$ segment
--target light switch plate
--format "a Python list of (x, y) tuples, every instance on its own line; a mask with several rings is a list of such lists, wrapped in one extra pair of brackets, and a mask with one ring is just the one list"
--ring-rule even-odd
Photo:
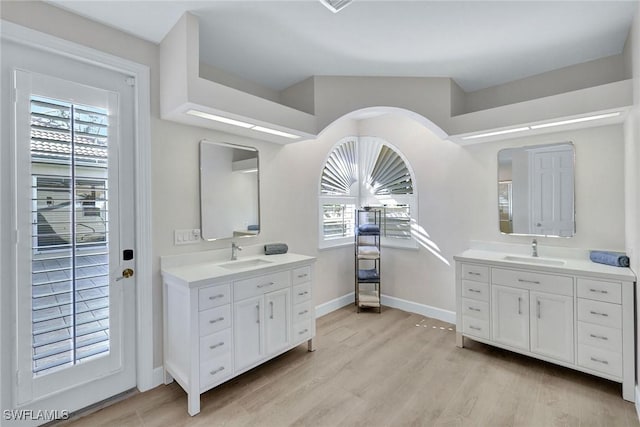
[(174, 230), (174, 244), (176, 245), (193, 244), (198, 243), (201, 239), (200, 229), (184, 229), (180, 230)]

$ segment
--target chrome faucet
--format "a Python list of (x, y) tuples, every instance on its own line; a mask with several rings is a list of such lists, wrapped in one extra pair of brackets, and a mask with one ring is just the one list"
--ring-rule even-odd
[(533, 239), (532, 244), (532, 257), (538, 257), (537, 244), (537, 240), (535, 239)]
[(237, 260), (237, 254), (239, 250), (240, 252), (243, 248), (239, 246), (234, 242), (232, 242), (232, 249), (231, 260)]

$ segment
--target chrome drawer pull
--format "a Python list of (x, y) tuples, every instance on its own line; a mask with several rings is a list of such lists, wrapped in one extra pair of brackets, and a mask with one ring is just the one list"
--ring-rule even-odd
[(481, 293), (481, 291), (476, 289), (468, 288), (468, 291), (471, 292), (477, 293)]
[(608, 294), (608, 291), (606, 290), (593, 289), (589, 289), (590, 291), (591, 292), (604, 294)]
[(608, 340), (608, 337), (604, 336), (597, 335), (591, 334), (590, 333), (590, 337), (596, 339), (604, 340)]
[(305, 291), (297, 294), (300, 296), (303, 296), (309, 293), (307, 292), (309, 291)]
[(472, 311), (481, 312), (481, 309), (473, 307), (468, 307), (468, 309)]
[(604, 317), (608, 317), (609, 315), (606, 313), (597, 312), (593, 311), (590, 311), (590, 314)]
[(591, 361), (607, 365), (610, 363), (608, 361), (599, 359), (592, 357), (590, 357), (590, 359)]
[(523, 279), (518, 279), (518, 282), (524, 283), (539, 284), (540, 284), (540, 281), (536, 281)]
[(299, 334), (300, 335), (301, 335), (308, 332), (308, 329), (303, 329), (305, 330), (300, 331)]
[(215, 300), (215, 299), (224, 297), (224, 294), (217, 294), (219, 295), (211, 296), (210, 295), (209, 300)]
[(518, 314), (520, 315), (522, 314), (521, 307), (522, 298), (520, 297), (518, 297)]
[(223, 321), (224, 319), (224, 317), (218, 317), (220, 318), (210, 320), (209, 323), (212, 324), (216, 323), (220, 321)]
[(308, 313), (308, 309), (307, 311), (306, 309), (302, 311), (297, 314), (302, 315)]
[(220, 368), (210, 371), (210, 375), (214, 375), (218, 373), (223, 371), (225, 369), (224, 367), (220, 367)]
[(469, 275), (480, 276), (481, 276), (481, 273), (473, 272), (468, 272)]
[(268, 283), (257, 285), (257, 288), (261, 288), (274, 285), (274, 282), (268, 282)]
[(470, 324), (469, 329), (478, 330), (476, 331), (481, 331), (482, 329), (482, 328), (471, 325)]
[(296, 277), (300, 278), (303, 278), (308, 276), (308, 274), (304, 273), (306, 274), (301, 274)]
[(220, 342), (218, 343), (210, 346), (208, 347), (212, 350), (216, 348), (220, 347), (224, 345), (224, 342)]

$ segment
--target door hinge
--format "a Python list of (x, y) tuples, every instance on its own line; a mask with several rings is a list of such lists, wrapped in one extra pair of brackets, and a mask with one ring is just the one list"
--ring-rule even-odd
[(132, 87), (134, 87), (136, 82), (136, 79), (133, 77), (127, 77), (125, 80), (126, 84)]

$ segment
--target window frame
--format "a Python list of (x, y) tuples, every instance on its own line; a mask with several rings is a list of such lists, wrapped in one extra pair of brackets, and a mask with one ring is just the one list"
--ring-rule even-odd
[[(405, 239), (390, 237), (383, 234), (381, 238), (381, 247), (408, 249), (418, 249), (418, 244), (413, 235), (413, 224), (417, 222), (418, 214), (418, 207), (417, 186), (414, 172), (409, 162), (399, 149), (382, 138), (374, 137), (347, 136), (336, 142), (327, 155), (323, 163), (320, 175), (318, 205), (318, 233), (319, 249), (328, 249), (336, 247), (343, 247), (354, 243), (354, 234), (339, 238), (327, 239), (324, 233), (324, 204), (349, 204), (354, 206), (354, 210), (366, 205), (373, 207), (388, 207), (400, 205), (405, 205), (409, 206), (410, 224), (410, 237)], [(380, 143), (394, 151), (403, 161), (411, 177), (413, 194), (398, 194), (381, 196), (369, 195), (363, 197), (361, 177), (361, 164), (364, 157), (361, 153), (361, 144), (373, 143)], [(351, 190), (349, 195), (331, 195), (322, 193), (322, 179), (327, 162), (337, 148), (351, 140), (355, 140), (357, 156), (357, 180), (354, 186), (355, 190)], [(383, 202), (387, 199), (393, 199), (394, 204), (387, 204)], [(370, 203), (375, 199), (377, 203)], [(354, 228), (355, 226), (355, 214), (354, 216)]]

